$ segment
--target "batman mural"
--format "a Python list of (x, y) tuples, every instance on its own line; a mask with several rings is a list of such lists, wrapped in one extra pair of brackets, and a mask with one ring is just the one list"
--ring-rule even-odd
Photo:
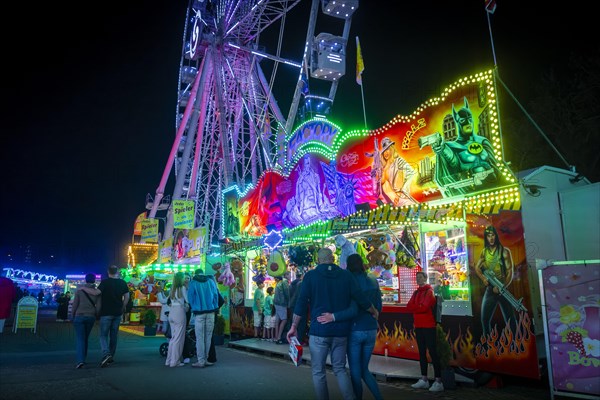
[(452, 115), (458, 136), (454, 141), (446, 141), (440, 133), (435, 133), (425, 138), (420, 139), (420, 144), (429, 144), (436, 155), (435, 178), (438, 184), (443, 190), (445, 198), (472, 192), (475, 187), (479, 189), (496, 184), (500, 175), (497, 162), (491, 142), (486, 137), (475, 134), (475, 127), (471, 110), (465, 96), (463, 107), (457, 112), (452, 104)]

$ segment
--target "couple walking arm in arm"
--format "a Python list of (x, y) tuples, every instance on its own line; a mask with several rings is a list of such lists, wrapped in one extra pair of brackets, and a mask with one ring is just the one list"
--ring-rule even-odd
[(352, 324), (351, 320), (339, 320), (329, 323), (320, 323), (317, 318), (325, 313), (334, 313), (343, 311), (351, 307), (352, 299), (356, 302), (358, 309), (366, 311), (376, 319), (379, 313), (378, 309), (367, 298), (359, 286), (356, 279), (350, 271), (342, 269), (334, 263), (334, 257), (330, 248), (321, 248), (318, 253), (317, 259), (318, 263), (317, 267), (305, 274), (299, 297), (295, 306), (292, 325), (287, 334), (288, 342), (297, 332), (297, 327), (302, 317), (306, 316), (309, 303), (311, 308), (311, 323), (309, 345), (311, 360), (312, 377), (317, 399), (329, 399), (326, 377), (326, 359), (329, 354), (333, 370), (344, 399), (354, 399), (355, 395), (352, 382), (345, 368), (348, 342)]

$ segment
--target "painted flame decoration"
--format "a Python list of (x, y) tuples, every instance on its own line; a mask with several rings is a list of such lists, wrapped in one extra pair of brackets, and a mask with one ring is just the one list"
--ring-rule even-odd
[(513, 333), (509, 324), (500, 331), (495, 326), (487, 337), (482, 336), (475, 350), (476, 357), (487, 359), (492, 358), (496, 360), (500, 358), (516, 359), (527, 358), (532, 350), (532, 332), (531, 327), (532, 325), (530, 317), (525, 313), (519, 313), (520, 316), (516, 326), (516, 333)]
[[(535, 348), (532, 331), (532, 321), (527, 313), (520, 313), (515, 334), (508, 325), (500, 331), (495, 327), (487, 338), (482, 337), (477, 344), (469, 326), (464, 333), (460, 328), (457, 336), (451, 341), (452, 355), (450, 365), (472, 368), (481, 368), (483, 364), (492, 363), (513, 362), (530, 357)], [(403, 358), (418, 359), (418, 348), (413, 330), (404, 329), (401, 323), (396, 321), (391, 330), (384, 323), (378, 332), (374, 350), (374, 354), (385, 354), (387, 349), (389, 355)], [(452, 336), (450, 330), (446, 334), (446, 339), (450, 341)]]

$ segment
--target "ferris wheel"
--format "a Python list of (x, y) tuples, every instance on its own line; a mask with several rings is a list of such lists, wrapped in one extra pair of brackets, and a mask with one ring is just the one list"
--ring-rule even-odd
[[(190, 0), (187, 11), (181, 58), (176, 109), (176, 136), (161, 180), (154, 197), (148, 195), (146, 207), (150, 210), (149, 218), (154, 218), (158, 210), (168, 209), (169, 196), (164, 196), (165, 185), (173, 168), (176, 179), (171, 199), (189, 199), (195, 202), (196, 226), (207, 226), (208, 232), (207, 245), (220, 239), (221, 197), (223, 190), (235, 184), (242, 192), (251, 184), (255, 184), (263, 172), (270, 169), (283, 171), (285, 163), (284, 141), (286, 136), (299, 121), (298, 115), (306, 116), (306, 111), (326, 114), (334, 99), (339, 79), (345, 74), (345, 53), (352, 15), (358, 7), (358, 0), (312, 0), (308, 21), (304, 48), (298, 49), (298, 61), (281, 58), (287, 13), (301, 0)], [(278, 83), (278, 70), (280, 66), (293, 69), (298, 75), (287, 118), (280, 109), (272, 90)], [(340, 36), (330, 33), (314, 34), (320, 4), (322, 13), (343, 20), (343, 31)], [(264, 49), (259, 41), (261, 35), (278, 33), (276, 49)], [(315, 94), (308, 91), (310, 79), (316, 79), (329, 85), (328, 92)], [(168, 211), (163, 238), (167, 239), (173, 236), (173, 217)], [(265, 74), (261, 65), (270, 61), (270, 77)]]

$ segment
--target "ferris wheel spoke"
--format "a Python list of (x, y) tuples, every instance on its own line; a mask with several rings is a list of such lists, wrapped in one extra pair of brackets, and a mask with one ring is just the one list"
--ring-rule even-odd
[[(237, 11), (227, 21), (227, 28), (224, 30), (226, 39), (233, 39), (238, 43), (247, 44), (253, 42), (257, 38), (259, 34), (298, 4), (300, 0), (253, 0), (255, 1), (239, 0), (235, 6)], [(244, 3), (242, 7), (241, 3)]]

